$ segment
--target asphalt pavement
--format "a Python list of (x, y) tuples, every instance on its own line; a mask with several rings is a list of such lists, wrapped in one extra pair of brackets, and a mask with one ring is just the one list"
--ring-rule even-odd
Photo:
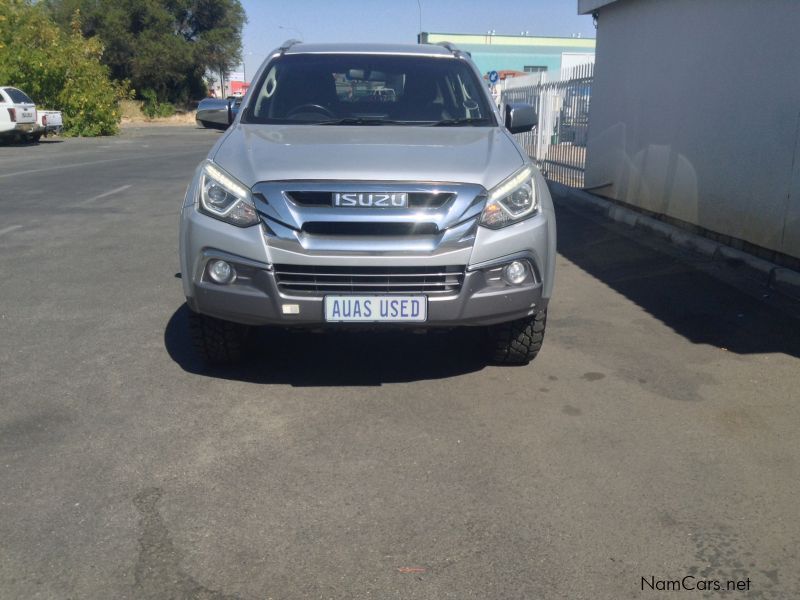
[(556, 285), (543, 351), (532, 365), (513, 369), (486, 365), (475, 329), (441, 334), (261, 332), (252, 358), (240, 367), (210, 370), (199, 362), (188, 343), (177, 253), (178, 210), (192, 171), (221, 133), (187, 127), (126, 129), (122, 136), (0, 147), (0, 599), (169, 598), (204, 599), (619, 599), (676, 597), (658, 582), (748, 581), (749, 592), (690, 591), (679, 598), (800, 598), (800, 442), (800, 323), (762, 293), (710, 275), (699, 258), (570, 206), (568, 196), (558, 199), (559, 250)]

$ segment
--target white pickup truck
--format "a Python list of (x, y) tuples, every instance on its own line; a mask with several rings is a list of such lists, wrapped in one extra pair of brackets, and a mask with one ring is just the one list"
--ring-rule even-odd
[(61, 132), (63, 128), (63, 124), (62, 113), (59, 111), (43, 110), (37, 110), (37, 127), (32, 136), (35, 142), (42, 135), (57, 134)]
[(0, 138), (23, 139), (34, 140), (42, 135), (38, 129), (36, 108), (34, 102), (23, 92), (17, 88), (6, 86), (0, 86)]

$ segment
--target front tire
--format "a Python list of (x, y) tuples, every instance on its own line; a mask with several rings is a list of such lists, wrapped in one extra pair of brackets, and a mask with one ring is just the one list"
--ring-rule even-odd
[(241, 361), (244, 356), (247, 342), (251, 333), (251, 327), (192, 312), (189, 316), (189, 326), (193, 347), (206, 363), (219, 365), (233, 364)]
[(497, 364), (516, 365), (523, 365), (528, 363), (536, 357), (542, 347), (546, 324), (547, 311), (545, 309), (525, 318), (488, 327), (488, 346), (489, 358)]

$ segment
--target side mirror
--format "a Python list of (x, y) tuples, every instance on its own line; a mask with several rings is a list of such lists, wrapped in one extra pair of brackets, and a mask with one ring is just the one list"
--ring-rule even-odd
[(510, 103), (505, 106), (505, 127), (513, 134), (527, 132), (537, 125), (538, 119), (535, 111), (532, 105), (521, 103)]
[(228, 125), (232, 124), (239, 110), (242, 101), (239, 99), (237, 100), (228, 100), (227, 105)]

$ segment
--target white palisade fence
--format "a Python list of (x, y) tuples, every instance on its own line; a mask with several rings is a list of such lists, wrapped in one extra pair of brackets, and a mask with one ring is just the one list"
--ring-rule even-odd
[(553, 79), (548, 79), (547, 73), (523, 77), (506, 79), (501, 90), (501, 110), (508, 103), (521, 102), (533, 105), (538, 115), (538, 125), (530, 132), (516, 134), (518, 140), (548, 179), (574, 187), (583, 187), (584, 183), (586, 144), (589, 120), (589, 109), (594, 68), (594, 64), (585, 64), (562, 72)]

